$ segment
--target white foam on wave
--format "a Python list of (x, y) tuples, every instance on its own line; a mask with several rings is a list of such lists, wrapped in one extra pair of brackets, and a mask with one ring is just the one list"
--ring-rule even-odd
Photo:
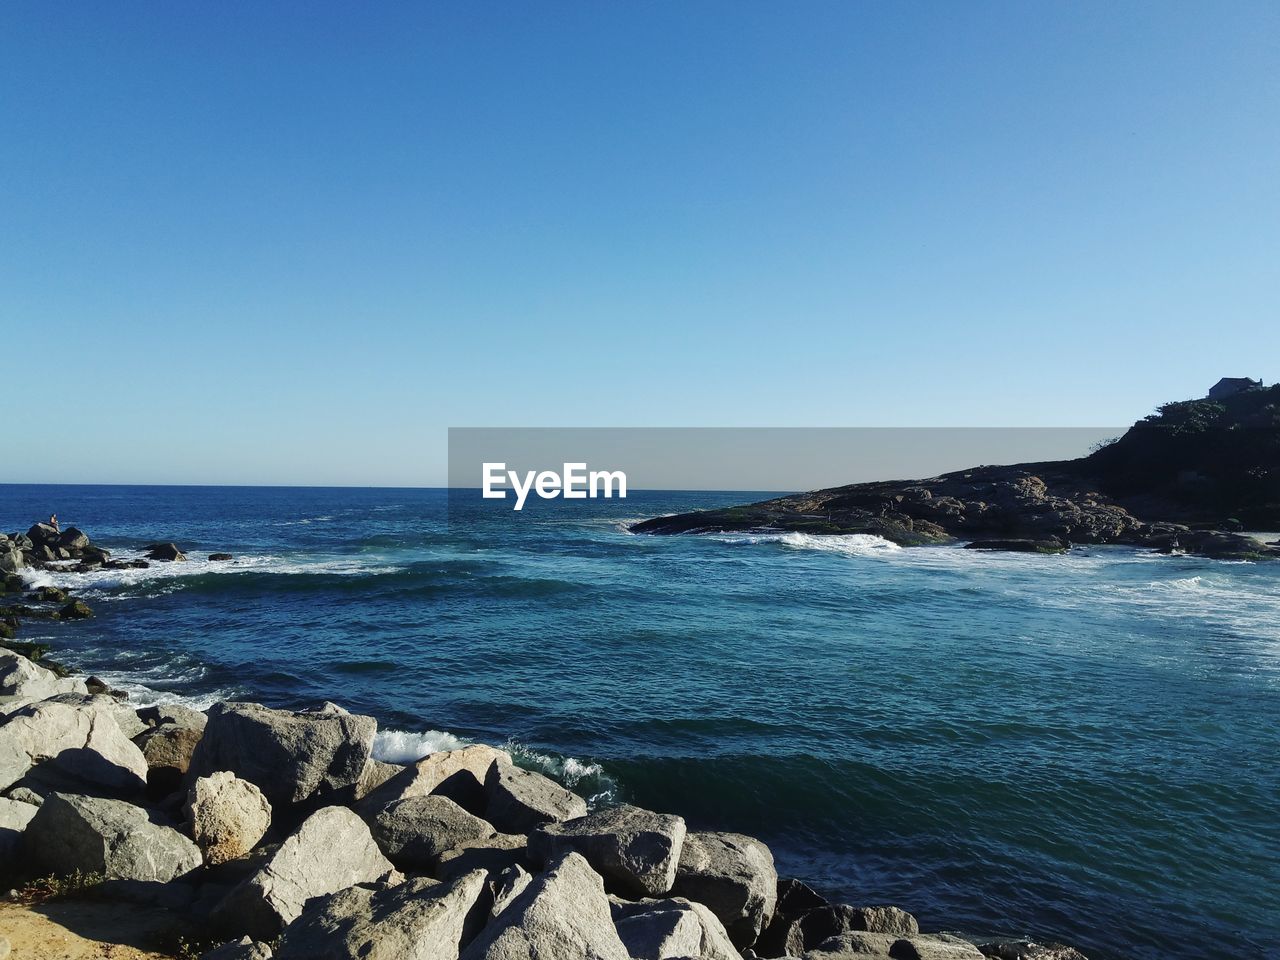
[(423, 732), (412, 732), (388, 729), (379, 731), (375, 734), (372, 752), (374, 758), (385, 762), (403, 764), (413, 763), (432, 753), (460, 749), (472, 742), (445, 731), (431, 730)]
[[(293, 575), (370, 576), (402, 572), (403, 567), (387, 563), (382, 558), (353, 556), (322, 556), (307, 558), (269, 554), (239, 555), (228, 561), (212, 561), (197, 556), (178, 562), (152, 561), (148, 568), (110, 569), (104, 568), (80, 573), (70, 568), (51, 568), (40, 571), (29, 579), (29, 587), (52, 586), (98, 595), (100, 599), (115, 599), (107, 591), (135, 587), (153, 582), (170, 584), (165, 592), (180, 588), (180, 581), (210, 574), (227, 575), (250, 573), (287, 576)], [(142, 559), (143, 554), (132, 551), (113, 552), (113, 559)]]
[(778, 532), (776, 533), (732, 534), (727, 533), (708, 535), (710, 540), (735, 545), (778, 544), (791, 549), (832, 553), (855, 557), (872, 557), (896, 554), (902, 550), (901, 546), (879, 536), (870, 534), (838, 534), (820, 535), (795, 532)]
[[(586, 762), (572, 756), (562, 756), (530, 749), (512, 738), (503, 746), (521, 766), (538, 771), (572, 789), (581, 785), (593, 790), (587, 798), (592, 806), (613, 802), (617, 795), (617, 785), (604, 771), (601, 764)], [(446, 731), (432, 730), (417, 732), (388, 729), (375, 734), (372, 752), (373, 758), (388, 763), (411, 764), (433, 753), (460, 749), (475, 742)]]

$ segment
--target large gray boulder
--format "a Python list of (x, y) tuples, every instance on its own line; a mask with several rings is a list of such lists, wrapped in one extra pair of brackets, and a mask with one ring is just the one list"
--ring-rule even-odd
[(265, 835), (271, 824), (271, 806), (257, 787), (227, 771), (218, 771), (207, 777), (197, 779), (188, 792), (184, 812), (193, 838), (202, 851), (206, 862), (214, 865), (237, 859), (249, 853)]
[(461, 955), (464, 960), (628, 960), (628, 954), (614, 926), (602, 879), (579, 854), (570, 853), (535, 878), (517, 894)]
[(863, 932), (848, 932), (830, 937), (812, 949), (804, 952), (804, 960), (891, 960), (891, 949), (900, 938), (890, 934)]
[(508, 764), (494, 763), (488, 770), (485, 787), (487, 801), (485, 817), (497, 830), (507, 833), (526, 833), (546, 823), (563, 821), (585, 816), (588, 811), (585, 800), (546, 777)]
[(564, 822), (544, 824), (529, 835), (529, 855), (535, 862), (546, 863), (572, 850), (580, 853), (605, 880), (606, 887), (620, 894), (634, 896), (659, 896), (669, 892), (674, 883), (686, 832), (685, 821), (677, 816), (654, 813), (634, 806), (623, 805)]
[(632, 903), (615, 904), (614, 913), (617, 931), (633, 960), (672, 960), (685, 957), (701, 960), (741, 960), (741, 956), (730, 940), (722, 924), (706, 906), (680, 898), (649, 900)]
[(399, 869), (410, 871), (428, 871), (434, 868), (441, 854), (463, 843), (489, 838), (496, 832), (489, 823), (469, 813), (452, 800), (444, 796), (429, 795), (412, 797), (393, 802), (380, 810), (369, 822), (375, 840), (384, 853)]
[(39, 809), (40, 806), (5, 797), (0, 797), (0, 878), (6, 873), (8, 868), (18, 862), (22, 834)]
[(23, 850), (38, 869), (61, 877), (75, 873), (98, 874), (107, 880), (131, 880), (164, 883), (191, 872), (201, 865), (200, 852), (193, 842), (158, 816), (140, 807), (119, 800), (54, 793), (47, 797), (23, 834)]
[[(398, 770), (383, 783), (367, 792), (358, 809), (366, 814), (395, 801), (434, 793), (449, 797), (471, 813), (484, 813), (484, 787), (491, 769), (496, 765), (512, 766), (511, 756), (504, 751), (483, 744), (474, 744), (460, 749), (430, 754), (409, 766)], [(374, 772), (366, 771), (366, 777)]]
[(275, 960), (458, 960), (460, 949), (473, 938), (483, 924), (488, 910), (486, 874), (477, 870), (444, 885), (428, 879), (411, 880), (397, 886), (376, 890), (357, 886), (310, 902), (300, 917), (286, 928)]
[(890, 947), (890, 957), (894, 960), (979, 960), (985, 956), (975, 945), (961, 938), (947, 934), (931, 934), (899, 939)]
[(914, 936), (919, 933), (918, 923), (912, 915), (897, 907), (890, 906), (857, 907), (846, 905), (826, 905), (806, 911), (789, 919), (776, 918), (757, 942), (757, 951), (767, 948), (779, 954), (798, 954), (817, 947), (832, 938), (846, 933), (859, 932), (888, 935), (897, 938)]
[(193, 777), (205, 776), (218, 770), (228, 770), (258, 786), (273, 806), (295, 803), (314, 797), (318, 799), (358, 783), (369, 758), (376, 727), (374, 718), (354, 715), (330, 703), (316, 710), (296, 712), (275, 710), (253, 703), (219, 703), (210, 708), (206, 728), (191, 758), (190, 770)]
[[(0, 728), (0, 790), (4, 790), (24, 777), (38, 765), (43, 779), (65, 786), (84, 785), (89, 792), (101, 791), (121, 796), (137, 795), (145, 789), (147, 766), (141, 751), (123, 734), (113, 716), (113, 708), (99, 702), (71, 703), (46, 700), (26, 705), (8, 714)], [(105, 701), (111, 698), (92, 698)]]
[(394, 867), (379, 851), (365, 823), (353, 812), (343, 807), (326, 807), (315, 812), (267, 858), (255, 872), (233, 889), (213, 911), (213, 920), (223, 929), (252, 936), (256, 940), (271, 941), (290, 923), (300, 915), (308, 899), (336, 892), (359, 883), (371, 883), (390, 873)]
[(0, 578), (17, 573), (26, 566), (25, 557), (18, 545), (12, 541), (7, 541), (0, 545)]
[(17, 697), (30, 700), (40, 700), (64, 693), (87, 694), (87, 688), (83, 680), (73, 677), (64, 678), (19, 654), (0, 649), (0, 696)]
[(758, 840), (744, 835), (729, 833), (692, 832), (686, 835), (681, 853), (674, 890), (677, 895), (707, 905), (724, 925), (735, 945), (740, 949), (751, 946), (772, 917), (776, 905), (777, 876), (772, 855), (767, 846)]

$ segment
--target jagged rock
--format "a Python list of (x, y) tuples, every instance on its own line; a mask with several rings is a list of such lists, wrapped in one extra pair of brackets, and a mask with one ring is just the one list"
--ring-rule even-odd
[(366, 797), (372, 792), (403, 772), (405, 768), (400, 765), (389, 763), (370, 757), (367, 761), (353, 792), (353, 800), (358, 801)]
[(125, 737), (131, 740), (145, 731), (145, 727), (136, 714), (127, 704), (110, 695), (90, 692), (86, 693), (73, 692), (56, 694), (46, 699), (46, 702), (54, 702), (66, 705), (99, 710), (109, 714)]
[(979, 945), (979, 950), (985, 956), (994, 960), (1088, 960), (1078, 950), (1066, 945), (1054, 943), (1040, 943), (1029, 941), (998, 941)]
[(60, 537), (60, 532), (48, 523), (36, 523), (29, 528), (26, 535), (33, 546), (56, 544)]
[(477, 870), (444, 885), (428, 879), (411, 880), (399, 886), (380, 890), (355, 887), (310, 902), (301, 916), (286, 928), (275, 960), (457, 960), (461, 947), (470, 941), (482, 925), (489, 909), (486, 875)]
[(984, 956), (973, 944), (958, 937), (945, 934), (933, 934), (899, 939), (891, 946), (889, 954), (892, 960), (978, 960)]
[(69, 602), (59, 609), (58, 614), (59, 619), (66, 621), (73, 620), (86, 619), (93, 616), (92, 609), (82, 601), (78, 600), (74, 600)]
[(703, 960), (742, 960), (720, 921), (706, 906), (681, 898), (647, 900), (614, 908), (616, 928), (632, 960), (670, 960), (687, 957)]
[[(8, 578), (26, 567), (26, 559), (21, 549), (14, 543), (10, 541), (0, 546), (0, 574), (5, 575), (5, 588), (8, 593), (12, 581)], [(17, 590), (21, 590), (23, 585), (20, 577), (18, 581)]]
[(105, 695), (119, 701), (126, 701), (130, 698), (126, 691), (122, 691), (112, 688), (102, 679), (93, 675), (85, 677), (85, 683), (88, 693), (92, 695)]
[(441, 854), (465, 842), (485, 839), (494, 835), (494, 829), (489, 823), (469, 813), (445, 796), (429, 795), (408, 798), (394, 802), (381, 809), (370, 821), (371, 830), (380, 848), (397, 867), (406, 870), (431, 870)]
[(579, 854), (570, 853), (531, 881), (461, 954), (464, 960), (630, 960), (614, 926), (602, 880)]
[(526, 889), (532, 881), (532, 875), (519, 865), (513, 865), (498, 873), (486, 871), (489, 876), (494, 878), (489, 881), (489, 889), (492, 896), (492, 905), (490, 909), (490, 917), (495, 918)]
[(351, 714), (330, 703), (317, 710), (298, 712), (275, 710), (251, 703), (218, 703), (210, 709), (205, 731), (193, 754), (190, 769), (192, 776), (205, 776), (218, 770), (228, 770), (258, 786), (274, 807), (302, 801), (315, 795), (317, 799), (357, 784), (369, 757), (377, 724), (373, 718)]
[(61, 532), (58, 542), (59, 547), (74, 552), (79, 552), (90, 546), (90, 538), (80, 530), (73, 526)]
[(542, 775), (507, 764), (495, 763), (488, 770), (485, 787), (487, 798), (486, 817), (497, 830), (508, 833), (525, 833), (545, 823), (562, 821), (584, 816), (588, 813), (586, 803), (582, 798)]
[(894, 906), (858, 907), (843, 905), (829, 905), (811, 909), (789, 919), (776, 919), (762, 934), (757, 945), (758, 951), (779, 954), (797, 954), (813, 949), (834, 937), (851, 932), (864, 932), (889, 935), (895, 938), (915, 936), (920, 931), (914, 916)]
[(0, 696), (18, 697), (31, 700), (40, 700), (62, 693), (88, 693), (84, 682), (77, 678), (64, 678), (17, 653), (0, 650)]
[(37, 587), (31, 598), (39, 602), (58, 603), (64, 603), (68, 600), (67, 595), (63, 590), (50, 586)]
[(776, 906), (777, 878), (772, 855), (767, 846), (758, 840), (738, 833), (687, 833), (681, 853), (674, 890), (676, 894), (708, 906), (723, 923), (735, 946), (741, 949), (751, 945), (771, 919)]
[(146, 548), (146, 556), (147, 560), (174, 562), (187, 561), (187, 556), (172, 542), (149, 544)]
[(100, 875), (105, 879), (117, 879), (166, 882), (198, 868), (201, 862), (199, 850), (192, 841), (145, 809), (119, 800), (52, 793), (39, 808), (23, 835), (24, 851), (39, 868), (59, 876), (65, 876), (77, 872)]
[(804, 952), (804, 960), (891, 960), (891, 949), (900, 938), (890, 934), (859, 932), (849, 932), (828, 938), (815, 948)]
[[(141, 752), (121, 731), (109, 709), (96, 702), (73, 704), (46, 700), (26, 705), (10, 713), (0, 729), (0, 790), (5, 789), (24, 777), (37, 764), (43, 777), (54, 777), (67, 784), (80, 784), (125, 796), (140, 794), (145, 787), (146, 762)], [(93, 698), (105, 702), (108, 698)]]
[(527, 851), (527, 837), (520, 834), (495, 834), (487, 838), (464, 842), (439, 855), (434, 874), (445, 881), (475, 869), (482, 869), (492, 874), (498, 874), (514, 867), (526, 868), (530, 866)]
[(208, 719), (205, 713), (177, 703), (157, 704), (139, 708), (135, 712), (140, 722), (148, 728), (154, 728), (167, 724), (176, 724), (203, 732)]
[(165, 723), (140, 733), (135, 741), (142, 751), (149, 767), (148, 783), (152, 793), (158, 795), (166, 795), (180, 788), (184, 778), (188, 771), (193, 753), (203, 734), (203, 724), (193, 727), (178, 723)]
[(569, 851), (579, 852), (605, 880), (606, 886), (620, 893), (637, 896), (661, 895), (670, 891), (674, 883), (686, 831), (684, 820), (677, 816), (654, 813), (634, 806), (622, 805), (561, 823), (546, 824), (529, 834), (529, 855), (536, 862), (548, 862)]
[(214, 562), (223, 562), (232, 560), (233, 556), (228, 553), (213, 553), (208, 555), (207, 560)]
[(44, 795), (36, 792), (28, 787), (18, 786), (9, 790), (6, 795), (8, 799), (14, 800), (29, 804), (37, 807), (43, 803)]
[(21, 842), (21, 835), (38, 810), (40, 806), (9, 797), (0, 797), (0, 878), (4, 875), (12, 864), (16, 864)]
[(258, 870), (232, 890), (214, 910), (213, 919), (222, 928), (269, 942), (300, 915), (308, 899), (340, 891), (359, 883), (372, 883), (392, 870), (393, 866), (379, 851), (365, 823), (353, 812), (343, 807), (326, 807), (315, 812), (266, 859)]
[(272, 960), (272, 950), (267, 944), (255, 942), (251, 938), (246, 936), (237, 941), (232, 941), (221, 945), (201, 955), (200, 960)]
[(210, 864), (218, 864), (244, 856), (257, 845), (271, 825), (271, 806), (257, 787), (227, 771), (218, 771), (207, 777), (197, 779), (188, 792), (184, 812), (193, 838), (204, 853), (204, 860)]
[(778, 880), (775, 914), (788, 917), (797, 916), (817, 907), (827, 906), (829, 902), (809, 886), (798, 879), (787, 878)]
[(394, 775), (366, 794), (358, 809), (367, 815), (394, 801), (436, 793), (448, 797), (470, 812), (480, 815), (484, 813), (484, 785), (491, 769), (496, 765), (512, 765), (511, 756), (504, 751), (483, 744), (474, 744), (457, 750), (432, 753), (407, 767), (397, 769)]

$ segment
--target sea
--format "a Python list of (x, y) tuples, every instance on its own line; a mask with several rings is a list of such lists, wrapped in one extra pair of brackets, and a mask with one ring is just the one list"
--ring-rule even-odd
[[(96, 614), (79, 623), (26, 622), (20, 638), (50, 641), (58, 659), (128, 692), (136, 704), (249, 699), (288, 709), (330, 700), (378, 719), (375, 755), (398, 763), (474, 741), (502, 746), (600, 806), (627, 802), (684, 816), (692, 828), (743, 832), (767, 841), (780, 869), (842, 903), (902, 905), (928, 930), (1067, 941), (1095, 960), (1280, 957), (1280, 564), (1218, 561), (1115, 547), (1077, 548), (1062, 556), (986, 553), (950, 546), (903, 549), (876, 537), (779, 534), (632, 535), (627, 524), (649, 516), (760, 499), (746, 492), (632, 492), (626, 499), (543, 502), (523, 511), (436, 489), (0, 485), (0, 530), (21, 531), (54, 512), (124, 558), (153, 541), (176, 541), (189, 561), (121, 571), (38, 571), (30, 582), (72, 588)], [(229, 563), (206, 560), (216, 550), (234, 554)]]

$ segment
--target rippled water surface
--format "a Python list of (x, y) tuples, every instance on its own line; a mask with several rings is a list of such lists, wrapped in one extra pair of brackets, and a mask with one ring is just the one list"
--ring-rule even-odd
[[(695, 825), (757, 834), (772, 845), (781, 869), (851, 903), (900, 903), (932, 930), (1062, 937), (1097, 959), (1280, 956), (1280, 565), (1229, 563), (1111, 549), (1076, 550), (1064, 557), (981, 554), (950, 547), (901, 550), (874, 538), (783, 535), (656, 538), (626, 534), (623, 520), (750, 499), (746, 494), (654, 493), (513, 512), (455, 504), (450, 516), (442, 491), (0, 486), (0, 529), (22, 529), (53, 510), (123, 556), (152, 539), (177, 540), (194, 560), (147, 570), (41, 576), (80, 590), (99, 615), (85, 624), (28, 624), (24, 638), (51, 637), (63, 658), (132, 691), (135, 699), (248, 697), (287, 707), (329, 698), (380, 718), (379, 754), (402, 760), (467, 739), (504, 744), (600, 803), (621, 799), (682, 814)], [(237, 555), (229, 565), (194, 559), (216, 550)]]

